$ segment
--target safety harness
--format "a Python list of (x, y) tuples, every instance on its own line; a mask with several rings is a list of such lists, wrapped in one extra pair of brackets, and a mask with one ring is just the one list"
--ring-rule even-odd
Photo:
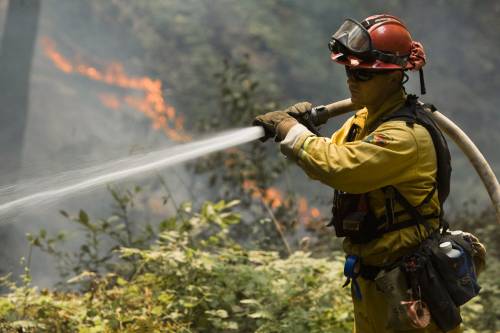
[[(437, 177), (433, 188), (419, 205), (413, 206), (392, 184), (381, 189), (384, 193), (385, 199), (385, 217), (377, 218), (369, 206), (368, 193), (360, 194), (352, 194), (341, 191), (335, 190), (332, 210), (333, 216), (328, 226), (334, 226), (337, 237), (349, 237), (352, 243), (365, 243), (378, 238), (386, 233), (410, 227), (416, 226), (420, 235), (420, 225), (424, 226), (428, 234), (437, 234), (431, 228), (428, 220), (439, 218), (440, 226), (447, 230), (448, 224), (442, 219), (443, 211), (443, 204), (450, 192), (451, 163), (450, 154), (447, 143), (441, 131), (425, 108), (435, 111), (435, 107), (430, 104), (420, 104), (416, 95), (408, 95), (405, 105), (400, 109), (383, 117), (375, 124), (374, 129), (387, 121), (404, 120), (407, 126), (412, 128), (416, 124), (423, 126), (429, 133), (434, 144), (437, 160)], [(360, 257), (353, 255), (347, 255), (344, 269), (345, 280), (344, 287), (352, 282), (354, 296), (359, 299), (363, 298), (356, 278), (361, 277), (373, 281), (382, 269), (389, 270), (400, 265), (400, 260), (384, 267), (365, 265)], [(440, 203), (440, 214), (421, 215), (419, 208), (427, 204), (438, 190), (438, 199)], [(353, 123), (345, 141), (350, 142), (354, 141), (361, 128)], [(394, 205), (395, 201), (403, 207), (403, 211), (395, 212)], [(398, 218), (405, 214), (409, 216), (408, 220), (396, 222)]]
[[(368, 193), (360, 194), (352, 194), (341, 191), (335, 190), (332, 210), (333, 216), (328, 226), (334, 226), (337, 237), (349, 237), (353, 243), (365, 243), (380, 237), (386, 233), (410, 227), (417, 226), (420, 233), (420, 224), (430, 231), (429, 220), (439, 218), (441, 224), (443, 211), (442, 206), (450, 192), (451, 160), (447, 143), (441, 131), (428, 112), (423, 108), (428, 108), (432, 111), (436, 110), (435, 106), (428, 104), (421, 105), (416, 95), (408, 95), (405, 105), (400, 109), (381, 118), (373, 128), (376, 128), (385, 122), (399, 120), (405, 121), (408, 127), (413, 127), (415, 123), (423, 126), (429, 132), (435, 148), (437, 159), (437, 172), (436, 183), (433, 188), (419, 205), (413, 206), (392, 184), (381, 189), (384, 193), (385, 199), (385, 216), (377, 218), (369, 206)], [(441, 207), (440, 214), (421, 215), (419, 208), (427, 204), (438, 190), (438, 197)], [(349, 130), (346, 140), (348, 142), (354, 141), (361, 128), (354, 124)], [(394, 206), (395, 201), (403, 207), (403, 211), (395, 212)], [(410, 218), (404, 221), (397, 221), (399, 217), (407, 214)]]

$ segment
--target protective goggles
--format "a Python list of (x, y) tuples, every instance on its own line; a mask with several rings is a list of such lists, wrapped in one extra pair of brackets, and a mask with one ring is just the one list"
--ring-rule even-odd
[(359, 56), (368, 55), (371, 50), (372, 52), (372, 42), (369, 33), (361, 24), (354, 20), (347, 18), (337, 31), (332, 36), (329, 45), (330, 52), (342, 53), (346, 53)]
[(370, 61), (379, 60), (383, 62), (395, 64), (399, 65), (403, 67), (406, 63), (406, 57), (402, 57), (387, 53), (382, 52), (373, 48), (370, 35), (367, 29), (360, 23), (352, 19), (346, 19), (337, 31), (333, 34), (329, 43), (330, 52), (343, 54), (344, 56), (351, 55), (356, 57), (364, 61)]

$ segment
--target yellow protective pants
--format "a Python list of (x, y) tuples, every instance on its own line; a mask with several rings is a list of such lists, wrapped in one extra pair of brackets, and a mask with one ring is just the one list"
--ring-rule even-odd
[[(414, 333), (443, 333), (443, 331), (438, 328), (434, 322), (424, 329), (418, 329), (407, 331), (397, 331), (386, 328), (387, 322), (387, 304), (383, 293), (376, 288), (375, 282), (359, 277), (357, 279), (363, 299), (359, 300), (352, 294), (354, 309), (355, 323), (353, 331), (355, 333), (393, 333), (397, 332)], [(459, 326), (447, 333), (458, 333), (463, 332)]]

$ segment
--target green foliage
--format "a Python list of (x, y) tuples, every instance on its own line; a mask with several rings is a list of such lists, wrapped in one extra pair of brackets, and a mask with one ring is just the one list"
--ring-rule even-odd
[[(199, 159), (194, 163), (193, 168), (196, 173), (205, 173), (209, 175), (209, 185), (216, 188), (220, 188), (219, 194), (224, 198), (244, 197), (245, 192), (244, 187), (245, 181), (252, 181), (258, 189), (262, 189), (270, 187), (283, 172), (287, 166), (283, 158), (276, 158), (277, 152), (276, 147), (258, 142), (254, 142), (240, 148), (222, 152)], [(255, 116), (277, 109), (277, 105), (263, 100), (264, 92), (258, 89), (259, 83), (254, 77), (254, 73), (248, 62), (248, 57), (242, 60), (233, 62), (225, 61), (223, 69), (214, 75), (219, 91), (219, 111), (216, 116), (210, 115), (201, 118), (197, 125), (200, 131), (207, 132), (214, 132), (222, 129), (234, 127), (245, 127), (251, 124)]]
[(69, 251), (63, 246), (69, 238), (63, 230), (54, 236), (49, 236), (45, 230), (41, 229), (37, 235), (28, 234), (27, 239), (33, 247), (56, 258), (57, 269), (63, 279), (85, 272), (90, 272), (97, 274), (108, 271), (120, 270), (124, 272), (133, 272), (135, 269), (133, 261), (116, 265), (117, 254), (116, 250), (121, 247), (129, 247), (144, 248), (148, 246), (156, 236), (156, 230), (148, 223), (136, 223), (130, 219), (129, 211), (134, 205), (134, 198), (142, 190), (137, 186), (132, 190), (128, 190), (121, 192), (113, 188), (108, 187), (114, 201), (114, 211), (110, 217), (103, 219), (92, 219), (83, 209), (73, 216), (61, 209), (60, 214), (69, 221), (78, 225), (80, 233), (83, 237), (82, 243), (73, 251)]
[(500, 329), (500, 317), (497, 309), (500, 308), (500, 235), (500, 229), (497, 224), (494, 209), (488, 209), (478, 214), (474, 212), (478, 210), (476, 207), (465, 206), (461, 213), (456, 216), (452, 224), (454, 228), (459, 228), (474, 234), (485, 244), (487, 251), (487, 269), (479, 278), (481, 288), (480, 297), (473, 300), (464, 306), (463, 313), (466, 322), (469, 329), (467, 332), (498, 332)]
[(479, 332), (498, 332), (500, 329), (500, 317), (497, 310), (500, 305), (500, 261), (489, 259), (487, 270), (479, 277), (479, 282), (482, 288), (480, 293), (480, 297), (474, 299), (463, 307), (462, 312), (468, 333)]
[(341, 288), (341, 262), (337, 259), (313, 259), (307, 253), (297, 252), (285, 260), (275, 252), (244, 250), (228, 237), (228, 229), (240, 221), (239, 216), (230, 209), (238, 202), (220, 202), (216, 203), (206, 202), (199, 212), (192, 212), (190, 204), (184, 204), (176, 217), (164, 222), (157, 241), (146, 249), (123, 247), (119, 250), (121, 261), (133, 261), (137, 269), (132, 276), (124, 275), (118, 272), (99, 275), (93, 272), (85, 271), (71, 279), (70, 283), (85, 284), (85, 291), (79, 293), (42, 291), (29, 287), (29, 281), (18, 288), (4, 278), (3, 283), (12, 291), (0, 299), (0, 326), (3, 332), (61, 332), (289, 332), (347, 332), (351, 330), (350, 297), (348, 291)]
[[(39, 290), (31, 286), (30, 270), (23, 275), (21, 285), (17, 286), (6, 276), (0, 282), (11, 291), (0, 299), (0, 327), (3, 332), (240, 332), (349, 332), (352, 328), (352, 307), (348, 290), (341, 288), (343, 255), (335, 251), (324, 258), (312, 258), (309, 253), (298, 251), (284, 259), (275, 251), (250, 250), (242, 247), (231, 238), (231, 228), (241, 228), (241, 215), (233, 210), (239, 201), (220, 201), (216, 203), (205, 202), (198, 211), (193, 210), (192, 203), (180, 204), (176, 215), (162, 221), (155, 230), (158, 234), (157, 241), (147, 243), (134, 243), (130, 246), (118, 245), (114, 265), (101, 265), (97, 271), (79, 269), (64, 285), (65, 289), (78, 286), (79, 292)], [(500, 304), (500, 268), (494, 252), (487, 269), (480, 277), (481, 295), (462, 308), (466, 332), (496, 332), (500, 326), (500, 321), (495, 311)], [(74, 218), (76, 223), (89, 227), (96, 224), (85, 212), (81, 211)], [(37, 238), (31, 238), (35, 249), (51, 239), (43, 229)], [(489, 213), (485, 213), (476, 234), (482, 234), (481, 224), (487, 225)], [(97, 239), (108, 231), (97, 228)], [(122, 194), (114, 193), (114, 197), (121, 198)], [(123, 265), (134, 269), (122, 269)]]
[[(257, 144), (215, 155), (194, 166), (194, 171), (207, 175), (211, 186), (218, 189), (217, 199), (241, 198), (243, 222), (230, 208), (235, 202), (204, 203), (197, 213), (189, 202), (178, 206), (176, 215), (163, 221), (157, 227), (129, 218), (135, 191), (120, 193), (112, 190), (116, 211), (109, 219), (96, 219), (84, 210), (73, 215), (61, 212), (68, 220), (77, 223), (85, 239), (73, 253), (60, 247), (69, 237), (63, 233), (53, 236), (42, 230), (29, 238), (32, 246), (56, 257), (63, 278), (72, 286), (80, 286), (80, 293), (48, 291), (30, 287), (29, 269), (25, 273), (19, 288), (4, 279), (11, 292), (0, 299), (0, 332), (293, 332), (349, 332), (352, 318), (350, 301), (346, 291), (341, 289), (339, 254), (331, 253), (331, 236), (324, 232), (319, 245), (327, 258), (314, 259), (299, 251), (284, 260), (274, 251), (252, 251), (248, 249), (283, 250), (282, 242), (261, 198), (269, 186), (286, 184), (286, 163), (274, 157), (279, 154), (274, 146)], [(273, 0), (236, 2), (227, 0), (213, 1), (176, 0), (172, 1), (92, 0), (79, 5), (91, 4), (93, 10), (82, 16), (98, 22), (100, 18), (119, 25), (127, 40), (144, 48), (134, 62), (161, 79), (191, 125), (201, 132), (210, 132), (236, 126), (248, 126), (255, 115), (278, 108), (271, 100), (287, 103), (298, 98), (325, 102), (336, 96), (343, 96), (345, 80), (341, 67), (331, 65), (325, 45), (333, 29), (346, 17), (361, 17), (380, 10), (379, 5), (362, 2), (314, 2)], [(433, 101), (464, 115), (477, 108), (475, 98), (457, 98), (485, 91), (495, 92), (493, 81), (483, 79), (486, 74), (498, 82), (499, 75), (494, 76), (495, 52), (485, 54), (481, 45), (486, 37), (495, 38), (495, 29), (486, 29), (497, 17), (494, 10), (486, 16), (472, 15), (479, 28), (469, 33), (451, 27), (473, 47), (463, 51), (463, 43), (450, 44), (448, 54), (436, 51), (450, 31), (431, 29), (431, 35), (424, 35), (421, 15), (415, 14), (409, 22), (415, 37), (440, 56), (432, 58), (430, 81), (435, 83)], [(481, 295), (462, 310), (468, 332), (494, 332), (500, 330), (498, 311), (500, 304), (498, 228), (490, 214), (478, 218), (473, 214), (458, 220), (457, 225), (478, 235), (487, 245), (489, 253), (488, 268), (480, 278), (482, 288)], [(290, 238), (297, 238), (296, 197), (288, 192), (280, 205), (271, 210)], [(441, 21), (443, 14), (459, 19), (481, 5), (468, 1), (450, 6), (441, 0), (428, 21)], [(383, 4), (388, 11), (409, 15), (422, 5), (393, 1)], [(456, 80), (455, 71), (463, 72), (479, 52), (483, 61), (464, 75), (470, 80)], [(494, 117), (483, 107), (468, 124), (473, 127), (482, 119), (485, 124)], [(83, 46), (93, 44), (96, 36), (84, 29), (76, 39)], [(492, 146), (491, 132), (481, 131), (482, 145)], [(73, 20), (81, 14), (78, 10), (71, 15), (60, 15), (52, 19)], [(58, 7), (72, 8), (76, 2), (60, 2)], [(243, 186), (253, 181), (255, 191)], [(449, 66), (449, 59), (455, 59), (455, 66)], [(259, 241), (249, 245), (252, 236)]]

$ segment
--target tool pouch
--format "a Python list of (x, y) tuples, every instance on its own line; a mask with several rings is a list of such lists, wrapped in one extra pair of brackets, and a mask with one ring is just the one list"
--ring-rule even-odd
[(327, 226), (334, 226), (336, 235), (338, 237), (349, 237), (353, 243), (365, 243), (371, 240), (376, 233), (377, 223), (371, 223), (374, 219), (368, 205), (367, 194), (353, 194), (337, 191), (335, 191), (333, 206), (332, 210), (333, 216), (330, 222)]
[(440, 329), (446, 332), (454, 328), (460, 324), (462, 320), (458, 309), (446, 288), (446, 284), (436, 270), (431, 259), (432, 254), (429, 253), (431, 248), (438, 245), (437, 239), (426, 239), (417, 251), (404, 259), (403, 266), (408, 275), (417, 280), (422, 299), (428, 306), (432, 318)]
[[(402, 331), (412, 330), (425, 327), (430, 323), (430, 315), (427, 306), (420, 300), (414, 300), (412, 296), (412, 292), (407, 279), (406, 275), (399, 266), (388, 271), (382, 270), (375, 279), (375, 283), (378, 290), (382, 292), (387, 302), (387, 328), (391, 330)], [(419, 309), (413, 311), (416, 307)]]
[(432, 263), (442, 278), (445, 284), (447, 290), (454, 302), (455, 306), (461, 306), (474, 297), (478, 295), (480, 288), (478, 284), (473, 259), (473, 251), (472, 244), (467, 238), (462, 235), (455, 236), (448, 234), (444, 234), (438, 242), (451, 241), (453, 248), (461, 252), (461, 256), (457, 258), (450, 258), (437, 246), (432, 246)]

